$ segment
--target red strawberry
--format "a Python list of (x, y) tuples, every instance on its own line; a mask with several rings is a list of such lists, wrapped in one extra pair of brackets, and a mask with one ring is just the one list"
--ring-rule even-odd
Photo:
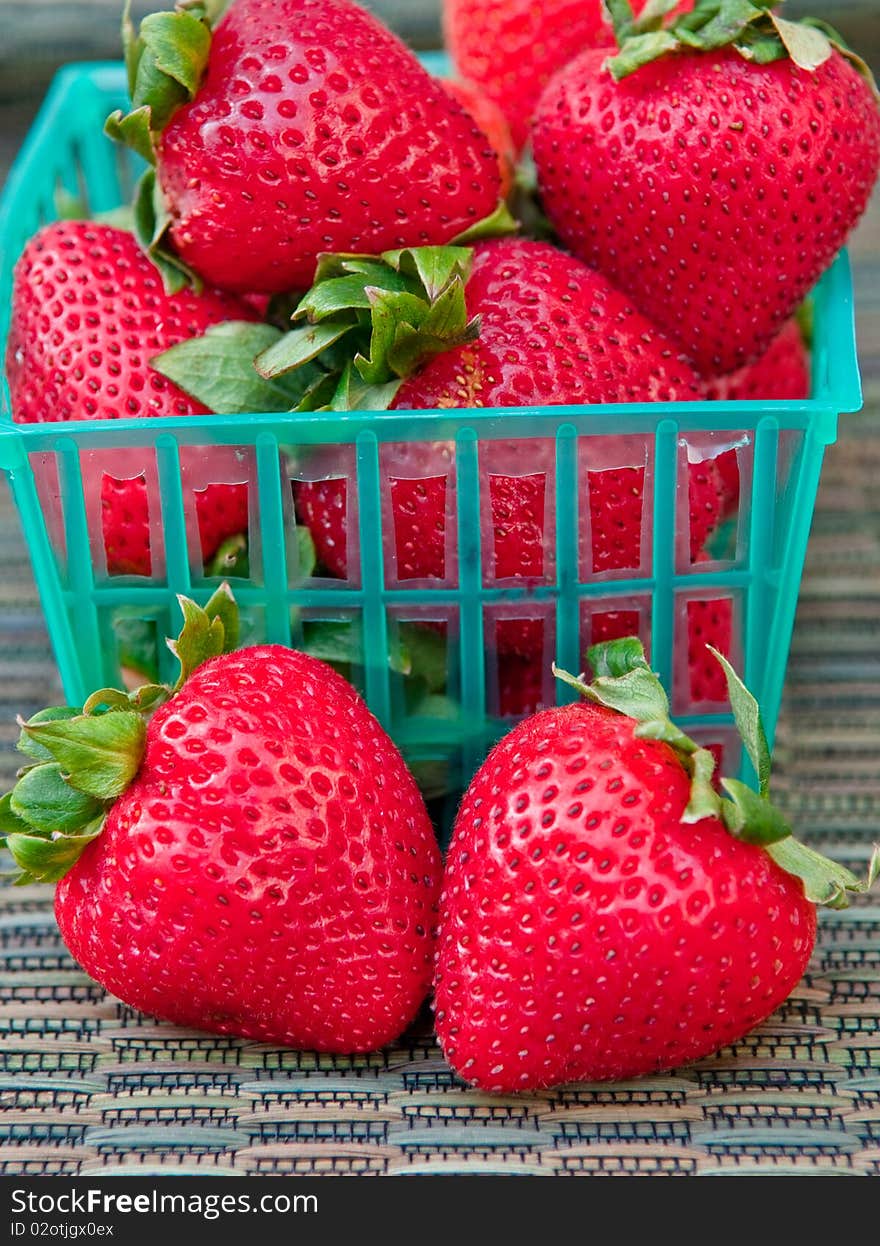
[[(782, 1004), (802, 976), (816, 940), (815, 900), (841, 904), (846, 890), (866, 890), (864, 884), (828, 862), (813, 876), (811, 859), (767, 800), (729, 784), (725, 802), (711, 786), (711, 759), (675, 732), (661, 687), (626, 641), (614, 657), (592, 654), (604, 677), (587, 694), (602, 699), (545, 711), (520, 724), (492, 751), (465, 795), (455, 826), (443, 886), (435, 984), (437, 1033), (447, 1059), (460, 1076), (487, 1092), (527, 1091), (573, 1081), (629, 1078), (691, 1062), (737, 1040)], [(758, 837), (755, 803), (777, 843), (737, 840), (721, 815), (745, 835)], [(609, 706), (626, 703), (643, 708), (638, 722)], [(763, 771), (770, 758), (753, 737)]]
[[(880, 166), (880, 112), (867, 80), (828, 43), (829, 58), (810, 72), (782, 58), (766, 64), (746, 59), (731, 47), (709, 50), (680, 49), (644, 65), (618, 82), (611, 76), (639, 62), (630, 44), (609, 69), (606, 51), (587, 51), (561, 71), (547, 88), (535, 113), (533, 144), (543, 207), (566, 246), (628, 293), (642, 312), (658, 322), (707, 378), (732, 372), (762, 354), (843, 244), (865, 209)], [(774, 39), (748, 17), (742, 38)], [(762, 24), (774, 20), (753, 8)]]
[(479, 339), (437, 356), (402, 386), (394, 401), (395, 408), (408, 409), (683, 400), (694, 398), (695, 376), (670, 347), (662, 332), (635, 311), (629, 301), (600, 275), (548, 244), (516, 238), (477, 245), (467, 291), (468, 314), (481, 317)]
[[(615, 39), (601, 0), (444, 0), (444, 23), (447, 43), (460, 73), (481, 86), (506, 115), (518, 149), (526, 142), (529, 120), (542, 91), (554, 73), (587, 47), (610, 47)], [(678, 6), (676, 12), (691, 8), (690, 0)], [(645, 0), (635, 6), (640, 12)]]
[(516, 156), (514, 145), (509, 126), (502, 110), (478, 85), (467, 80), (443, 80), (443, 86), (465, 109), (487, 137), (498, 158), (501, 178), (501, 197), (506, 198), (512, 189)]
[[(671, 352), (663, 336), (600, 276), (549, 245), (520, 239), (478, 244), (467, 288), (467, 313), (481, 319), (479, 339), (439, 354), (402, 384), (391, 404), (397, 409), (536, 405), (691, 399), (700, 387), (692, 371)], [(484, 559), (497, 579), (541, 580), (547, 573), (546, 522), (546, 479), (554, 470), (555, 446), (548, 440), (496, 443), (483, 466), (487, 500)], [(386, 568), (396, 565), (398, 579), (441, 579), (451, 574), (447, 559), (449, 446), (401, 447), (398, 468), (390, 469), (393, 525), (386, 524)], [(591, 525), (589, 540), (595, 573), (641, 566), (645, 467), (589, 469), (590, 453), (586, 457)], [(346, 482), (336, 479), (294, 486), (301, 521), (310, 527), (321, 563), (333, 576), (347, 574)], [(710, 464), (691, 465), (691, 549), (695, 555), (719, 518), (719, 486)], [(542, 626), (509, 620), (499, 626), (499, 651), (534, 658), (542, 651)], [(606, 438), (602, 456), (645, 461), (643, 441), (621, 437)], [(582, 513), (583, 537), (587, 541), (586, 512)]]
[[(191, 13), (177, 16), (181, 43), (205, 68), (185, 82), (190, 99), (179, 108), (181, 87), (156, 70), (142, 93), (150, 47), (134, 41), (130, 57), (141, 56), (131, 118), (148, 106), (151, 132), (136, 131), (141, 146), (155, 144), (156, 173), (170, 219), (171, 238), (181, 259), (211, 283), (238, 292), (281, 292), (310, 286), (319, 253), (338, 251), (376, 252), (410, 245), (446, 243), (495, 210), (500, 180), (495, 152), (473, 121), (395, 36), (357, 5), (344, 0), (235, 0), (210, 36)], [(110, 131), (127, 140), (135, 121), (115, 115)]]
[[(129, 233), (109, 226), (70, 220), (45, 227), (30, 241), (16, 267), (7, 360), (13, 417), (19, 423), (128, 419), (146, 416), (195, 416), (207, 410), (149, 365), (152, 356), (225, 320), (254, 320), (254, 314), (236, 300), (219, 292), (165, 294), (158, 272)], [(102, 455), (97, 470), (91, 464), (85, 482), (88, 511), (101, 510), (108, 574), (151, 575), (150, 523), (144, 454), (134, 450)], [(209, 560), (225, 539), (248, 528), (247, 486), (214, 484), (197, 496), (202, 555)], [(212, 448), (209, 459), (219, 478), (242, 469), (229, 462), (228, 452)], [(206, 452), (198, 451), (202, 466)]]
[(730, 598), (711, 599), (697, 598), (688, 602), (686, 622), (688, 639), (687, 683), (680, 696), (693, 704), (727, 704), (728, 691), (723, 672), (705, 646), (710, 645), (726, 657), (733, 658), (734, 634), (734, 608)]
[[(196, 669), (145, 726), (129, 699), (101, 715), (25, 728), (25, 743), (59, 757), (100, 817), (109, 805), (103, 828), (85, 848), (61, 834), (51, 843), (32, 830), (8, 838), (9, 849), (36, 881), (58, 881), (55, 911), (64, 942), (87, 973), (132, 1007), (185, 1026), (294, 1047), (343, 1052), (372, 1050), (396, 1038), (417, 1013), (430, 980), (440, 856), (423, 801), (397, 750), (350, 685), (322, 662), (278, 646), (263, 646), (193, 662), (192, 639), (177, 646)], [(82, 747), (97, 734), (125, 766), (114, 785), (96, 788), (61, 750), (72, 738)], [(13, 811), (29, 816), (28, 789), (19, 784), (12, 796)], [(205, 625), (219, 616), (184, 603), (189, 619)], [(55, 869), (59, 853), (82, 854)], [(223, 648), (222, 627), (209, 652)], [(229, 600), (217, 607), (228, 620)]]
[[(671, 352), (662, 335), (601, 277), (548, 244), (507, 239), (478, 245), (467, 285), (467, 315), (480, 317), (480, 338), (437, 355), (403, 383), (391, 402), (398, 409), (536, 405), (691, 399), (700, 387), (692, 371)], [(553, 442), (535, 438), (484, 447), (483, 473), (485, 501), (484, 562), (497, 580), (541, 580), (548, 574), (547, 483), (556, 466)], [(398, 579), (444, 579), (454, 572), (447, 564), (447, 530), (451, 522), (447, 478), (454, 457), (449, 446), (404, 446), (395, 451), (396, 467), (388, 467), (393, 523), (386, 523), (386, 569), (396, 567)], [(645, 463), (644, 440), (616, 436), (586, 447), (581, 467), (590, 509), (581, 508), (582, 540), (591, 552), (593, 574), (641, 568), (645, 466), (601, 467), (599, 462)], [(331, 479), (294, 485), (298, 514), (311, 531), (320, 561), (331, 575), (346, 576), (348, 507), (345, 480)], [(722, 488), (711, 460), (690, 465), (690, 552), (695, 557), (719, 519)], [(507, 620), (498, 625), (498, 651), (536, 659), (543, 653), (543, 630), (540, 623)]]
[(498, 657), (498, 713), (501, 718), (519, 718), (532, 714), (545, 707), (544, 696), (544, 665), (540, 660), (508, 655)]
[[(802, 330), (796, 319), (792, 319), (774, 340), (766, 352), (755, 362), (730, 375), (705, 382), (706, 397), (714, 401), (800, 400), (809, 398), (811, 391), (810, 356), (804, 341)], [(722, 470), (729, 482), (730, 472), (722, 466)]]
[[(714, 401), (802, 400), (809, 398), (811, 391), (810, 354), (805, 344), (802, 330), (796, 319), (792, 319), (758, 360), (730, 375), (706, 382), (704, 386), (706, 397)], [(720, 453), (714, 460), (713, 475), (721, 496), (722, 517), (735, 515), (740, 503), (741, 487), (739, 458), (735, 449)], [(712, 676), (717, 682), (717, 672)]]

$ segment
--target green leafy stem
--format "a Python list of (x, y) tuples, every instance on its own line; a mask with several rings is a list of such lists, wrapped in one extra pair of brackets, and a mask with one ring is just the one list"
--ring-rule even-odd
[(110, 136), (128, 146), (150, 164), (155, 164), (155, 141), (180, 107), (195, 98), (208, 65), (212, 38), (212, 29), (227, 7), (228, 0), (179, 0), (173, 11), (154, 12), (146, 16), (136, 31), (131, 18), (131, 0), (126, 0), (122, 21), (122, 38), (131, 105), (127, 113), (117, 109), (107, 120), (105, 129)]
[(637, 18), (629, 0), (605, 0), (620, 50), (608, 63), (610, 73), (619, 81), (643, 66), (671, 53), (686, 51), (711, 52), (730, 46), (749, 62), (761, 65), (788, 58), (802, 70), (813, 72), (830, 58), (836, 49), (849, 59), (877, 92), (872, 74), (866, 63), (848, 47), (840, 35), (826, 22), (811, 18), (794, 21), (780, 16), (781, 0), (699, 0), (688, 13), (669, 18), (679, 0), (649, 0)]
[(808, 900), (832, 908), (848, 908), (850, 894), (865, 894), (880, 875), (880, 847), (874, 852), (865, 881), (798, 841), (783, 814), (770, 799), (771, 756), (758, 705), (728, 660), (714, 649), (709, 649), (724, 671), (735, 721), (758, 780), (757, 792), (739, 780), (720, 778), (721, 795), (715, 785), (715, 758), (709, 750), (701, 748), (672, 721), (666, 692), (647, 662), (641, 642), (633, 637), (593, 646), (587, 654), (595, 676), (590, 684), (554, 667), (554, 674), (591, 701), (626, 715), (639, 723), (634, 734), (639, 738), (665, 742), (676, 751), (691, 777), (691, 796), (682, 821), (692, 824), (710, 816), (721, 819), (730, 834), (741, 841), (761, 846), (783, 869), (802, 880)]
[(299, 300), (291, 316), (293, 328), (285, 333), (272, 325), (233, 322), (213, 327), (200, 337), (187, 340), (151, 360), (152, 366), (210, 409), (221, 414), (246, 414), (254, 411), (379, 410), (390, 408), (404, 380), (433, 358), (477, 339), (481, 321), (468, 313), (466, 289), (473, 262), (472, 243), (482, 235), (496, 237), (516, 227), (506, 208), (501, 208), (490, 218), (449, 246), (408, 248), (379, 255), (324, 255), (319, 259), (314, 286)]
[(110, 808), (136, 778), (144, 754), (148, 717), (178, 691), (203, 662), (237, 648), (239, 633), (238, 610), (228, 585), (223, 583), (204, 608), (184, 597), (178, 598), (184, 621), (178, 638), (167, 643), (180, 662), (180, 675), (174, 687), (147, 683), (131, 693), (108, 687), (93, 693), (82, 707), (52, 707), (19, 724), (21, 732), (17, 747), (28, 759), (13, 790), (0, 798), (0, 839), (18, 867), (14, 883), (58, 882), (77, 861), (88, 844), (101, 833)]

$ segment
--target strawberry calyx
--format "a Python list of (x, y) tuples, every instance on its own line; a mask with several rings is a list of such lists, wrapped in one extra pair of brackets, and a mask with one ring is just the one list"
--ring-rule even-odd
[(145, 16), (137, 31), (131, 19), (131, 0), (126, 0), (122, 20), (122, 39), (131, 103), (128, 113), (116, 109), (106, 120), (105, 131), (108, 136), (135, 151), (149, 166), (138, 183), (133, 207), (134, 231), (140, 243), (160, 271), (168, 293), (174, 294), (189, 284), (198, 289), (202, 286), (196, 274), (176, 255), (166, 240), (171, 223), (156, 178), (156, 141), (179, 107), (195, 98), (206, 70), (211, 48), (212, 30), (227, 8), (230, 0), (178, 0), (173, 11), (160, 11)]
[(798, 841), (783, 813), (770, 799), (771, 756), (758, 704), (727, 659), (709, 645), (708, 649), (724, 670), (735, 722), (758, 780), (757, 792), (742, 781), (721, 777), (723, 796), (715, 785), (716, 760), (711, 752), (701, 747), (673, 723), (665, 690), (647, 661), (640, 640), (632, 637), (592, 646), (587, 655), (595, 676), (590, 684), (554, 667), (554, 674), (590, 700), (636, 720), (635, 737), (665, 742), (675, 751), (691, 778), (691, 796), (681, 820), (689, 825), (709, 816), (720, 819), (733, 838), (762, 847), (785, 871), (802, 880), (806, 897), (815, 904), (837, 909), (848, 908), (852, 894), (866, 894), (880, 876), (880, 846), (875, 848), (865, 880)]
[(709, 750), (701, 748), (672, 721), (668, 698), (661, 683), (648, 664), (641, 642), (635, 636), (593, 646), (587, 654), (594, 673), (593, 682), (587, 683), (584, 677), (575, 677), (553, 665), (553, 674), (587, 699), (623, 714), (637, 722), (636, 737), (667, 743), (675, 751), (691, 778), (691, 796), (682, 820), (691, 823), (718, 814), (718, 796), (713, 785), (715, 758)]
[(318, 365), (320, 375), (306, 389), (296, 410), (383, 410), (389, 408), (404, 380), (431, 358), (478, 338), (481, 320), (468, 316), (465, 289), (471, 272), (473, 252), (467, 245), (416, 247), (375, 255), (323, 255), (319, 260), (315, 283), (292, 314), (295, 328), (254, 360), (260, 377), (272, 381)]
[(314, 286), (287, 312), (295, 327), (286, 333), (272, 324), (229, 322), (209, 328), (202, 336), (190, 338), (150, 360), (150, 366), (174, 382), (179, 388), (217, 414), (246, 414), (258, 411), (281, 412), (382, 410), (389, 409), (404, 380), (435, 356), (478, 338), (481, 319), (468, 316), (465, 290), (472, 266), (472, 242), (511, 234), (519, 227), (503, 204), (497, 211), (446, 246), (405, 248), (375, 256), (363, 254), (325, 254), (319, 258)]
[(672, 52), (709, 52), (731, 47), (745, 59), (759, 66), (788, 58), (802, 70), (813, 72), (837, 51), (850, 60), (876, 91), (873, 75), (864, 60), (854, 53), (831, 25), (819, 19), (789, 20), (778, 15), (783, 0), (699, 0), (690, 11), (667, 21), (678, 0), (650, 0), (636, 19), (630, 0), (605, 0), (620, 50), (606, 64), (617, 82), (644, 66)]
[(134, 781), (144, 756), (148, 721), (152, 713), (179, 691), (201, 663), (236, 648), (239, 634), (238, 610), (228, 585), (223, 583), (204, 608), (181, 596), (178, 600), (185, 620), (178, 638), (167, 643), (180, 662), (181, 672), (174, 686), (148, 683), (129, 693), (112, 687), (98, 690), (81, 707), (61, 706), (41, 711), (26, 722), (20, 719), (21, 734), (16, 747), (28, 758), (12, 791), (0, 798), (0, 839), (18, 868), (11, 878), (16, 885), (58, 882), (76, 863), (87, 845), (100, 835), (111, 807)]
[(228, 5), (221, 0), (178, 0), (173, 11), (154, 12), (144, 17), (137, 32), (131, 18), (131, 0), (126, 0), (122, 20), (122, 38), (131, 104), (130, 112), (114, 111), (106, 121), (105, 130), (110, 137), (128, 146), (150, 164), (156, 165), (155, 141), (179, 107), (195, 98), (208, 64), (212, 28)]

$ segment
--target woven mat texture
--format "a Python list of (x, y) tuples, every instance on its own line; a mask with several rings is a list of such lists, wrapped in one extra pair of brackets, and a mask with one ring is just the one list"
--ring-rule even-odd
[[(114, 1169), (140, 1174), (480, 1174), (529, 1175), (773, 1173), (880, 1175), (880, 898), (866, 898), (845, 914), (823, 914), (816, 954), (802, 984), (779, 1013), (736, 1047), (674, 1074), (623, 1085), (583, 1086), (512, 1099), (482, 1096), (463, 1087), (442, 1060), (426, 1017), (398, 1047), (365, 1058), (322, 1057), (184, 1031), (140, 1017), (92, 984), (66, 953), (58, 935), (47, 888), (0, 891), (0, 1174), (88, 1174)], [(805, 839), (863, 870), (872, 841), (880, 840), (880, 201), (854, 241), (866, 411), (845, 421), (827, 460), (802, 594), (777, 750), (776, 793)], [(57, 701), (60, 692), (15, 513), (4, 485), (0, 489), (0, 782), (7, 787), (14, 771), (15, 716)]]

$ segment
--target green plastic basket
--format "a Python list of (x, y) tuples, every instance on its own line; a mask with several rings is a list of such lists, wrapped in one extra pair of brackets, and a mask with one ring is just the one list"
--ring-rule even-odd
[[(838, 415), (861, 407), (849, 264), (842, 255), (815, 292), (813, 397), (805, 402), (663, 404), (480, 410), (157, 419), (18, 427), (11, 422), (7, 388), (0, 420), (0, 460), (15, 497), (66, 695), (75, 704), (96, 687), (119, 682), (119, 621), (135, 616), (162, 636), (177, 630), (179, 593), (205, 601), (219, 582), (206, 576), (194, 532), (199, 460), (232, 467), (223, 480), (249, 482), (251, 565), (249, 576), (234, 583), (252, 639), (296, 646), (310, 620), (348, 622), (362, 649), (351, 675), (409, 759), (440, 762), (452, 772), (453, 801), (495, 739), (510, 726), (498, 714), (497, 665), (492, 641), (495, 619), (514, 615), (543, 619), (546, 645), (546, 699), (565, 703), (573, 695), (549, 673), (551, 658), (568, 670), (581, 670), (594, 615), (622, 610), (636, 618), (682, 724), (706, 742), (734, 749), (729, 706), (692, 703), (687, 686), (688, 609), (691, 602), (722, 599), (732, 604), (736, 636), (732, 651), (761, 704), (771, 736), (776, 724), (802, 571), (825, 447), (836, 439)], [(0, 209), (0, 343), (6, 336), (13, 265), (30, 234), (54, 216), (58, 188), (85, 198), (93, 212), (108, 210), (128, 199), (137, 170), (102, 134), (103, 118), (127, 98), (121, 65), (70, 66), (59, 74), (10, 177)], [(555, 459), (543, 482), (547, 573), (539, 582), (495, 581), (486, 503), (503, 442), (518, 438), (555, 440)], [(400, 446), (446, 442), (447, 556), (444, 580), (408, 582), (396, 578), (389, 491)], [(592, 575), (584, 541), (584, 462), (600, 471), (624, 433), (631, 464), (644, 468), (643, 554), (639, 568)], [(103, 561), (100, 518), (84, 480), (119, 454), (130, 464), (133, 450), (150, 484), (154, 576), (108, 577)], [(348, 480), (349, 580), (301, 577), (290, 479), (329, 461)], [(728, 526), (726, 546), (695, 566), (686, 554), (687, 463), (735, 448), (741, 485), (739, 513)], [(449, 640), (445, 692), (461, 711), (447, 720), (410, 715), (402, 677), (389, 667), (388, 654), (402, 621), (444, 621)]]

